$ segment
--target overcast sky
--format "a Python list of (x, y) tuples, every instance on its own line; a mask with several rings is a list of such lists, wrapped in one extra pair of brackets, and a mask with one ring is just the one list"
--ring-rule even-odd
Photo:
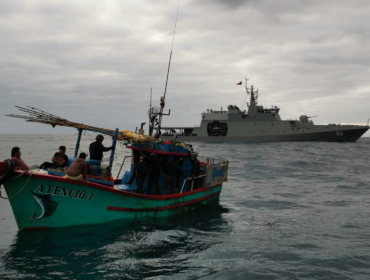
[[(244, 76), (259, 89), (259, 104), (268, 107), (274, 105), (281, 108), (280, 114), (283, 119), (297, 119), (300, 115), (317, 116), (313, 120), (316, 124), (339, 123), (365, 124), (370, 116), (370, 0), (299, 1), (295, 0), (217, 0), (179, 1), (159, 0), (155, 1), (99, 0), (0, 0), (0, 134), (44, 133), (76, 133), (73, 129), (54, 128), (40, 124), (27, 123), (23, 120), (6, 117), (5, 114), (20, 113), (14, 106), (32, 106), (73, 121), (101, 127), (133, 130), (147, 120), (151, 86), (153, 90), (153, 105), (157, 105), (164, 91), (178, 3), (180, 5), (167, 90), (165, 110), (171, 109), (171, 117), (165, 117), (161, 126), (191, 126), (200, 124), (201, 113), (208, 109), (226, 108), (230, 104), (242, 107), (245, 99)], [(243, 79), (243, 86), (235, 85)]]

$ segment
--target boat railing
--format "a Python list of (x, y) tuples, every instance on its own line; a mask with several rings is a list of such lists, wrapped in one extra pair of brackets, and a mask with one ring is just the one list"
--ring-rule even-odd
[(215, 165), (224, 166), (229, 164), (229, 161), (222, 159), (218, 159), (207, 157), (198, 156), (198, 159), (202, 162), (206, 163), (207, 164)]
[(186, 182), (192, 180), (191, 189), (192, 192), (193, 190), (194, 180), (199, 178), (206, 177), (207, 175), (207, 173), (196, 177), (194, 177), (186, 178), (183, 183), (182, 187), (180, 191), (180, 193), (182, 193)]
[(116, 179), (119, 179), (119, 175), (120, 175), (122, 169), (125, 162), (126, 158), (130, 158), (133, 156), (125, 156), (121, 165), (118, 173)]

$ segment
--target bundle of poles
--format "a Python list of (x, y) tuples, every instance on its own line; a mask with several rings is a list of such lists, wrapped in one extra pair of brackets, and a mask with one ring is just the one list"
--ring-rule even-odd
[[(115, 134), (115, 130), (97, 127), (86, 125), (85, 124), (72, 122), (68, 120), (49, 113), (39, 109), (33, 107), (27, 106), (27, 108), (18, 106), (14, 106), (21, 111), (29, 114), (29, 116), (10, 114), (5, 116), (24, 119), (28, 122), (32, 122), (52, 125), (54, 127), (56, 126), (73, 127), (79, 130), (86, 130), (93, 131), (112, 136)], [(145, 141), (156, 141), (153, 137), (145, 135), (145, 137), (143, 134)], [(127, 141), (133, 140), (125, 137), (124, 133), (119, 133), (123, 138), (123, 140), (129, 140)]]

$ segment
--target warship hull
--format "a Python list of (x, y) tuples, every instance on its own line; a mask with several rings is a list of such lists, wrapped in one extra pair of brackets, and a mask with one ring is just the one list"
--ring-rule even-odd
[(332, 142), (355, 142), (370, 128), (366, 127), (361, 128), (342, 130), (344, 129), (338, 130), (319, 132), (295, 133), (280, 135), (263, 135), (225, 136), (196, 136), (174, 135), (161, 136), (162, 139), (167, 140), (173, 140), (175, 137), (177, 141), (192, 142), (238, 142), (255, 143), (278, 142), (292, 142), (309, 141)]

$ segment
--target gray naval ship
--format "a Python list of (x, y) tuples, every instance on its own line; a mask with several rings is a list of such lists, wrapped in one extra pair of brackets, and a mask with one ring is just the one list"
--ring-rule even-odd
[(319, 125), (315, 125), (309, 116), (305, 115), (301, 115), (299, 120), (282, 120), (279, 114), (280, 108), (275, 106), (268, 108), (258, 105), (258, 91), (252, 86), (248, 88), (246, 79), (245, 86), (247, 93), (251, 95), (249, 105), (247, 102), (248, 110), (240, 110), (236, 105), (228, 105), (227, 110), (208, 110), (202, 114), (201, 122), (199, 127), (161, 127), (159, 131), (163, 131), (159, 137), (165, 140), (173, 140), (175, 137), (177, 141), (190, 142), (272, 142), (295, 141), (316, 141), (339, 142), (356, 142), (369, 128), (369, 121), (364, 126), (356, 125), (343, 125), (337, 124)]

